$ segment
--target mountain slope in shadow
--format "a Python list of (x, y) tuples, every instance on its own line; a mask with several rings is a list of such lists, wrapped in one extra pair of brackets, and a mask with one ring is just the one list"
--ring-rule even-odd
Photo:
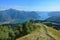
[(28, 20), (32, 19), (36, 20), (40, 18), (40, 17), (36, 12), (32, 11), (31, 12), (25, 11), (21, 11), (13, 9), (7, 9), (9, 10), (0, 11), (0, 21), (1, 23), (6, 22), (11, 22), (9, 23), (13, 22), (17, 22), (16, 23), (21, 22), (30, 21)]

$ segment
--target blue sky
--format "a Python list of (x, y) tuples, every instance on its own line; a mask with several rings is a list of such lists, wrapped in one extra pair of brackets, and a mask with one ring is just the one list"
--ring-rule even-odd
[(11, 8), (20, 10), (33, 11), (60, 11), (60, 0), (0, 0), (0, 10), (7, 9)]

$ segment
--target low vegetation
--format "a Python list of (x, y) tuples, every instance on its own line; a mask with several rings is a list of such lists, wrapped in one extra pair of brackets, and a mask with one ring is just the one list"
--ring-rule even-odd
[[(49, 25), (48, 27), (47, 23), (43, 23), (39, 21), (40, 22), (35, 23), (37, 22), (34, 22), (34, 20), (30, 20), (28, 23), (27, 21), (23, 23), (13, 24), (4, 24), (0, 25), (0, 40), (60, 40), (60, 33), (59, 35), (60, 31), (60, 30), (55, 29), (53, 25), (52, 27), (52, 25), (48, 23)], [(56, 24), (56, 23), (55, 22), (55, 24)], [(47, 26), (46, 27), (46, 25), (47, 25)]]
[(0, 25), (0, 40), (17, 40), (15, 39), (21, 37), (30, 33), (37, 28), (33, 25), (33, 20), (30, 20), (30, 22), (21, 23), (15, 24), (6, 24)]
[(16, 40), (60, 40), (60, 33), (59, 35), (60, 31), (60, 30), (57, 30), (52, 27), (49, 27), (45, 25), (40, 23), (36, 23), (35, 26), (37, 27), (41, 27), (39, 28), (38, 28), (30, 34), (27, 35), (19, 38)]

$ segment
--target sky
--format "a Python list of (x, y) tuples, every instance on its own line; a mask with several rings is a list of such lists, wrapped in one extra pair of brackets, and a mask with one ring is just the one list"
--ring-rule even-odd
[(19, 10), (32, 11), (60, 11), (60, 0), (0, 0), (0, 10), (3, 10), (11, 8)]

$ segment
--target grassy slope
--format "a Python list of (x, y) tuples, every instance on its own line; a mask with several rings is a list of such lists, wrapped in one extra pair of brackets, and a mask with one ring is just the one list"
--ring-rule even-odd
[(31, 33), (32, 34), (29, 34), (23, 37), (16, 39), (19, 40), (60, 40), (60, 33), (59, 35), (60, 31), (58, 31), (50, 27), (48, 27), (45, 25), (36, 23), (35, 25), (38, 27), (41, 27), (39, 28)]
[(49, 36), (50, 35), (57, 40), (60, 40), (60, 31), (52, 28), (50, 27), (46, 27), (48, 31)]

